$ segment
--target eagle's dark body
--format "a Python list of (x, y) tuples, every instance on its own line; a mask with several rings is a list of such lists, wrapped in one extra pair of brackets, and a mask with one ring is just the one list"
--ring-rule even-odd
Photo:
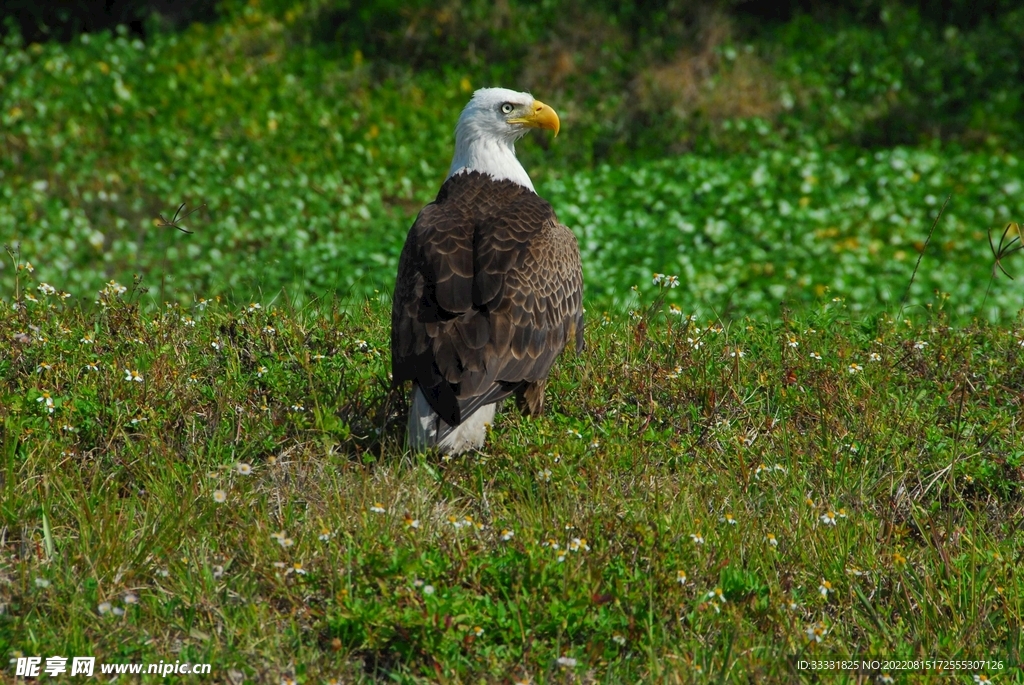
[(582, 273), (579, 250), (574, 234), (558, 222), (550, 205), (529, 188), (508, 180), (496, 180), (477, 171), (455, 174), (444, 183), (435, 201), (422, 209), (410, 231), (400, 258), (393, 302), (391, 346), (393, 383), (413, 381), (440, 420), (434, 440), (438, 441), (480, 409), (515, 393), (530, 414), (543, 410), (544, 385), (556, 357), (570, 344), (578, 351), (583, 347)]

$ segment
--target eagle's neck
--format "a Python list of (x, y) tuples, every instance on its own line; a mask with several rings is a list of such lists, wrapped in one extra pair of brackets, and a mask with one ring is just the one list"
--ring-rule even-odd
[(456, 132), (456, 146), (448, 178), (460, 173), (465, 173), (474, 171), (489, 175), (496, 180), (510, 180), (535, 192), (531, 179), (516, 157), (514, 147), (514, 141), (483, 135), (460, 125)]

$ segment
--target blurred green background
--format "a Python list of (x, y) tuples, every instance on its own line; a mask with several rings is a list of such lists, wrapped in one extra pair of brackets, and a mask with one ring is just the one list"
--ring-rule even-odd
[[(940, 303), (957, 318), (1011, 319), (1022, 305), (1020, 285), (994, 275), (988, 233), (1024, 218), (1024, 9), (1011, 2), (679, 2), (483, 1), (420, 2), (319, 0), (47, 2), (6, 2), (0, 58), (0, 238), (35, 266), (38, 278), (88, 303), (105, 281), (141, 275), (152, 303), (221, 295), (240, 302), (273, 299), (282, 289), (299, 302), (318, 295), (358, 298), (391, 287), (399, 251), (416, 212), (434, 197), (450, 163), (453, 124), (474, 88), (496, 85), (530, 91), (560, 112), (564, 130), (557, 139), (533, 134), (519, 145), (520, 156), (542, 194), (581, 239), (589, 305), (609, 308), (628, 306), (634, 285), (645, 291), (654, 272), (678, 274), (683, 284), (668, 295), (681, 308), (729, 317), (779, 314), (781, 307), (839, 297), (867, 313), (901, 300), (923, 251), (909, 303)], [(201, 209), (180, 223), (191, 235), (164, 224), (181, 204)], [(15, 293), (11, 260), (0, 268), (2, 293)], [(951, 199), (929, 242), (929, 228), (948, 195)]]

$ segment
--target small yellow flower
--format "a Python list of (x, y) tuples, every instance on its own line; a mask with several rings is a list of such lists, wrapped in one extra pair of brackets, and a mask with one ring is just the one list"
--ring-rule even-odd
[(583, 551), (589, 551), (590, 548), (587, 542), (586, 538), (577, 538), (573, 537), (568, 546), (569, 550), (574, 552)]
[(36, 401), (43, 404), (46, 408), (48, 413), (53, 414), (54, 410), (55, 404), (50, 394), (44, 391)]
[[(717, 587), (706, 593), (705, 600), (713, 600), (717, 599), (721, 604), (725, 604), (727, 601), (720, 587)], [(710, 606), (718, 613), (720, 613), (720, 608), (718, 604), (711, 604)]]
[(806, 631), (809, 640), (820, 643), (828, 632), (823, 623), (818, 622), (809, 626)]

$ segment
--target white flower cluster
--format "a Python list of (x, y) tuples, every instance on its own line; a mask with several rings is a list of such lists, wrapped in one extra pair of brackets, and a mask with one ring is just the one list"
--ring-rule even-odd
[(664, 286), (670, 288), (676, 288), (679, 284), (679, 277), (675, 275), (668, 275), (657, 273), (653, 273), (652, 282), (655, 285)]

